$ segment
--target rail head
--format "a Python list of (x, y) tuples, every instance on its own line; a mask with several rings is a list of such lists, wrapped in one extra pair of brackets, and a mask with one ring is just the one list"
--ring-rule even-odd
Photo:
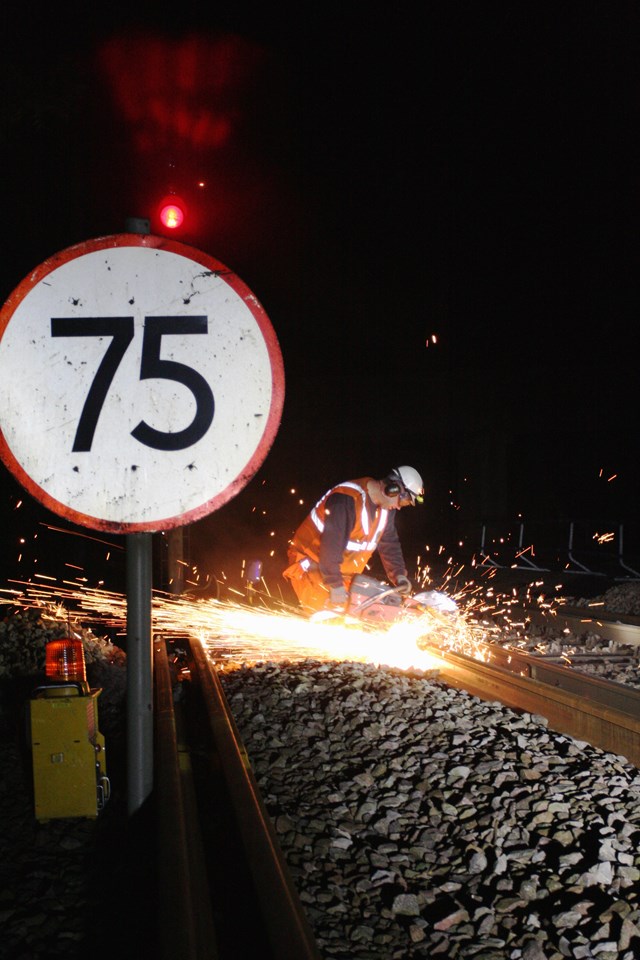
[[(466, 655), (428, 646), (428, 651), (439, 660), (439, 676), (447, 683), (482, 699), (499, 701), (509, 707), (545, 717), (551, 729), (625, 758), (634, 765), (640, 766), (640, 715), (632, 706), (622, 711), (602, 693), (606, 690), (618, 691), (621, 686), (582, 674), (576, 677), (576, 672), (567, 668), (555, 668), (554, 677), (564, 672), (567, 683), (578, 683), (582, 689), (578, 692), (565, 688), (559, 683), (548, 683), (548, 676), (542, 680), (519, 666), (521, 662), (535, 667), (535, 657), (514, 658), (509, 666), (479, 660)], [(640, 702), (639, 691), (624, 688), (624, 692), (631, 694), (635, 703)]]
[(200, 686), (213, 740), (215, 756), (213, 760), (217, 772), (222, 773), (236, 821), (253, 887), (269, 942), (265, 947), (263, 956), (279, 960), (321, 960), (321, 955), (278, 841), (275, 830), (261, 795), (220, 681), (200, 642), (192, 638), (189, 642), (194, 681)]

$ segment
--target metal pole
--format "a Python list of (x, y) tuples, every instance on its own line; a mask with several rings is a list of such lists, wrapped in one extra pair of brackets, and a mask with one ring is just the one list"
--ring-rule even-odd
[(152, 588), (152, 533), (137, 533), (127, 535), (127, 559), (126, 568), (127, 590), (127, 782), (129, 815), (135, 813), (150, 795), (153, 785), (153, 701), (152, 666), (153, 660), (151, 626)]
[[(153, 787), (153, 659), (151, 625), (152, 591), (152, 533), (127, 534), (127, 770), (128, 812), (130, 816), (138, 810), (149, 796)], [(126, 231), (147, 236), (150, 232), (150, 222), (148, 218), (131, 217), (126, 220)]]
[(174, 595), (181, 595), (184, 590), (184, 527), (179, 527), (169, 531), (167, 535), (168, 547), (168, 588), (170, 593)]

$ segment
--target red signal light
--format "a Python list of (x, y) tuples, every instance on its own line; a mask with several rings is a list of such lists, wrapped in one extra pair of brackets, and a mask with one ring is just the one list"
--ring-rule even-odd
[(179, 228), (183, 224), (186, 213), (186, 207), (183, 201), (175, 195), (164, 198), (159, 207), (159, 216), (162, 226), (167, 229), (172, 230)]

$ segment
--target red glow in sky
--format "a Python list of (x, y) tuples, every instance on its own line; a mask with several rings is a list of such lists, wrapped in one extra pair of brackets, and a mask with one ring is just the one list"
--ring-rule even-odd
[(116, 104), (131, 130), (135, 149), (142, 154), (164, 149), (186, 148), (196, 150), (220, 149), (229, 142), (241, 121), (244, 94), (252, 85), (263, 56), (261, 48), (245, 39), (231, 35), (216, 37), (196, 35), (173, 40), (166, 37), (132, 36), (111, 38), (100, 51), (101, 64)]

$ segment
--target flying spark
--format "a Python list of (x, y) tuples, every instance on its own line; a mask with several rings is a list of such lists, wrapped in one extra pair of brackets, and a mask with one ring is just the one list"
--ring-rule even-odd
[[(477, 628), (462, 613), (454, 617), (426, 610), (419, 615), (404, 616), (385, 628), (347, 617), (326, 621), (310, 621), (285, 604), (275, 610), (232, 600), (204, 599), (153, 591), (151, 605), (152, 630), (155, 636), (197, 638), (219, 665), (271, 661), (298, 661), (311, 658), (327, 661), (356, 661), (405, 669), (434, 670), (439, 660), (424, 647), (470, 651), (479, 648)], [(127, 599), (123, 594), (103, 589), (14, 581), (15, 588), (0, 591), (0, 603), (40, 609), (45, 618), (68, 619), (72, 615), (87, 625), (103, 629), (110, 628), (126, 635)]]

